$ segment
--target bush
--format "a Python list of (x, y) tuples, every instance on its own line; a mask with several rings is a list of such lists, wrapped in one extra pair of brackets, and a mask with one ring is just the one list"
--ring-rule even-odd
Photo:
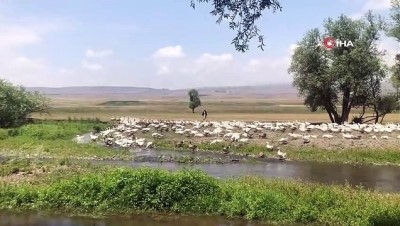
[(43, 210), (62, 210), (89, 213), (126, 213), (140, 211), (155, 211), (197, 214), (217, 214), (254, 219), (283, 224), (292, 223), (326, 225), (400, 225), (400, 194), (381, 194), (360, 189), (355, 189), (348, 186), (332, 186), (290, 181), (270, 180), (254, 177), (226, 180), (217, 180), (199, 171), (187, 170), (172, 173), (165, 170), (143, 168), (141, 169), (115, 169), (89, 173), (82, 175), (77, 175), (61, 180), (54, 180), (44, 185), (33, 185), (28, 183), (12, 186), (8, 184), (0, 184), (0, 208)]
[(48, 108), (48, 99), (39, 93), (37, 92), (29, 92), (24, 89), (26, 88), (14, 86), (10, 83), (4, 80), (0, 79), (0, 127), (9, 127), (18, 125), (24, 122), (28, 116), (32, 113), (37, 112), (45, 112)]
[(4, 140), (8, 138), (8, 134), (6, 130), (2, 129), (0, 129), (0, 140)]

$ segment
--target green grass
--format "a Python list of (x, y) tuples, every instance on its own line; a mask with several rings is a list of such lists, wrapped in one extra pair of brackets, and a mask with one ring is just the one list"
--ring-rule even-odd
[(236, 180), (220, 180), (210, 177), (199, 171), (185, 170), (172, 173), (164, 170), (143, 168), (134, 170), (121, 168), (83, 174), (35, 185), (24, 183), (13, 185), (4, 183), (0, 185), (0, 208), (4, 210), (38, 210), (61, 211), (90, 214), (131, 213), (139, 211), (150, 211), (192, 214), (205, 214), (241, 217), (251, 219), (256, 219), (279, 224), (292, 223), (331, 225), (400, 225), (400, 195), (396, 194), (385, 195), (370, 191), (351, 188), (347, 186), (331, 186), (291, 181), (271, 180), (255, 177), (249, 177)]
[(387, 149), (379, 150), (360, 148), (354, 148), (342, 150), (323, 150), (315, 148), (301, 148), (297, 149), (291, 149), (285, 150), (290, 158), (298, 160), (314, 161), (327, 162), (348, 163), (369, 164), (397, 165), (400, 165), (400, 153), (398, 149)]
[(108, 101), (98, 104), (100, 106), (131, 106), (140, 105), (142, 104), (141, 101)]
[(28, 124), (18, 128), (8, 129), (0, 129), (0, 155), (7, 156), (56, 157), (60, 158), (67, 157), (100, 158), (124, 158), (129, 156), (127, 151), (119, 150), (111, 150), (93, 143), (87, 144), (78, 144), (72, 140), (76, 136), (96, 130), (103, 130), (109, 125), (96, 120), (70, 120), (68, 121), (40, 121), (33, 124)]
[(9, 137), (22, 137), (40, 140), (62, 140), (71, 139), (75, 136), (79, 134), (90, 132), (96, 130), (102, 130), (106, 128), (109, 124), (96, 120), (74, 120), (70, 119), (63, 121), (53, 121), (47, 120), (37, 121), (31, 124), (27, 124), (17, 128), (7, 129), (0, 129), (0, 139), (4, 140)]
[(0, 177), (8, 176), (14, 174), (21, 172), (31, 172), (32, 168), (31, 163), (31, 161), (27, 159), (14, 159), (10, 160), (4, 159), (0, 161)]

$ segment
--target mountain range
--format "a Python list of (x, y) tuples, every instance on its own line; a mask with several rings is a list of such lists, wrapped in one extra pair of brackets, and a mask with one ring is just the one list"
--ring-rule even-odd
[[(112, 97), (120, 99), (128, 96), (137, 99), (153, 99), (176, 98), (176, 99), (187, 98), (188, 89), (161, 89), (141, 87), (113, 86), (77, 86), (73, 87), (27, 87), (27, 90), (32, 91), (38, 91), (50, 96), (73, 96), (96, 97)], [(298, 99), (298, 90), (289, 83), (285, 84), (276, 84), (253, 86), (213, 87), (204, 87), (196, 88), (201, 96), (206, 99), (219, 98), (229, 99), (244, 98), (250, 98), (287, 99)], [(388, 83), (383, 83), (382, 86), (384, 91), (389, 91), (393, 90), (392, 86)]]

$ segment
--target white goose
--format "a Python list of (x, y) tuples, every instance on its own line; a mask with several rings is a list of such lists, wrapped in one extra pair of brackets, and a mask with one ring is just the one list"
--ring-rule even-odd
[(280, 160), (285, 160), (286, 158), (286, 153), (282, 152), (281, 152), (280, 148), (278, 148), (277, 155)]
[(272, 151), (274, 147), (274, 146), (269, 144), (269, 142), (267, 142), (266, 146), (267, 150)]

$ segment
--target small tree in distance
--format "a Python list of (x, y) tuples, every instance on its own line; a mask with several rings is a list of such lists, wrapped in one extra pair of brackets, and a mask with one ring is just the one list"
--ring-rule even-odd
[(198, 92), (196, 89), (191, 89), (188, 93), (190, 99), (189, 100), (189, 107), (192, 111), (192, 113), (194, 113), (194, 109), (202, 105), (201, 104), (201, 103)]
[(47, 112), (49, 104), (49, 100), (44, 96), (37, 92), (32, 92), (26, 91), (25, 87), (19, 86), (13, 86), (13, 84), (5, 80), (0, 79), (0, 127), (9, 127), (18, 125), (25, 122), (26, 118), (32, 113), (42, 113)]

